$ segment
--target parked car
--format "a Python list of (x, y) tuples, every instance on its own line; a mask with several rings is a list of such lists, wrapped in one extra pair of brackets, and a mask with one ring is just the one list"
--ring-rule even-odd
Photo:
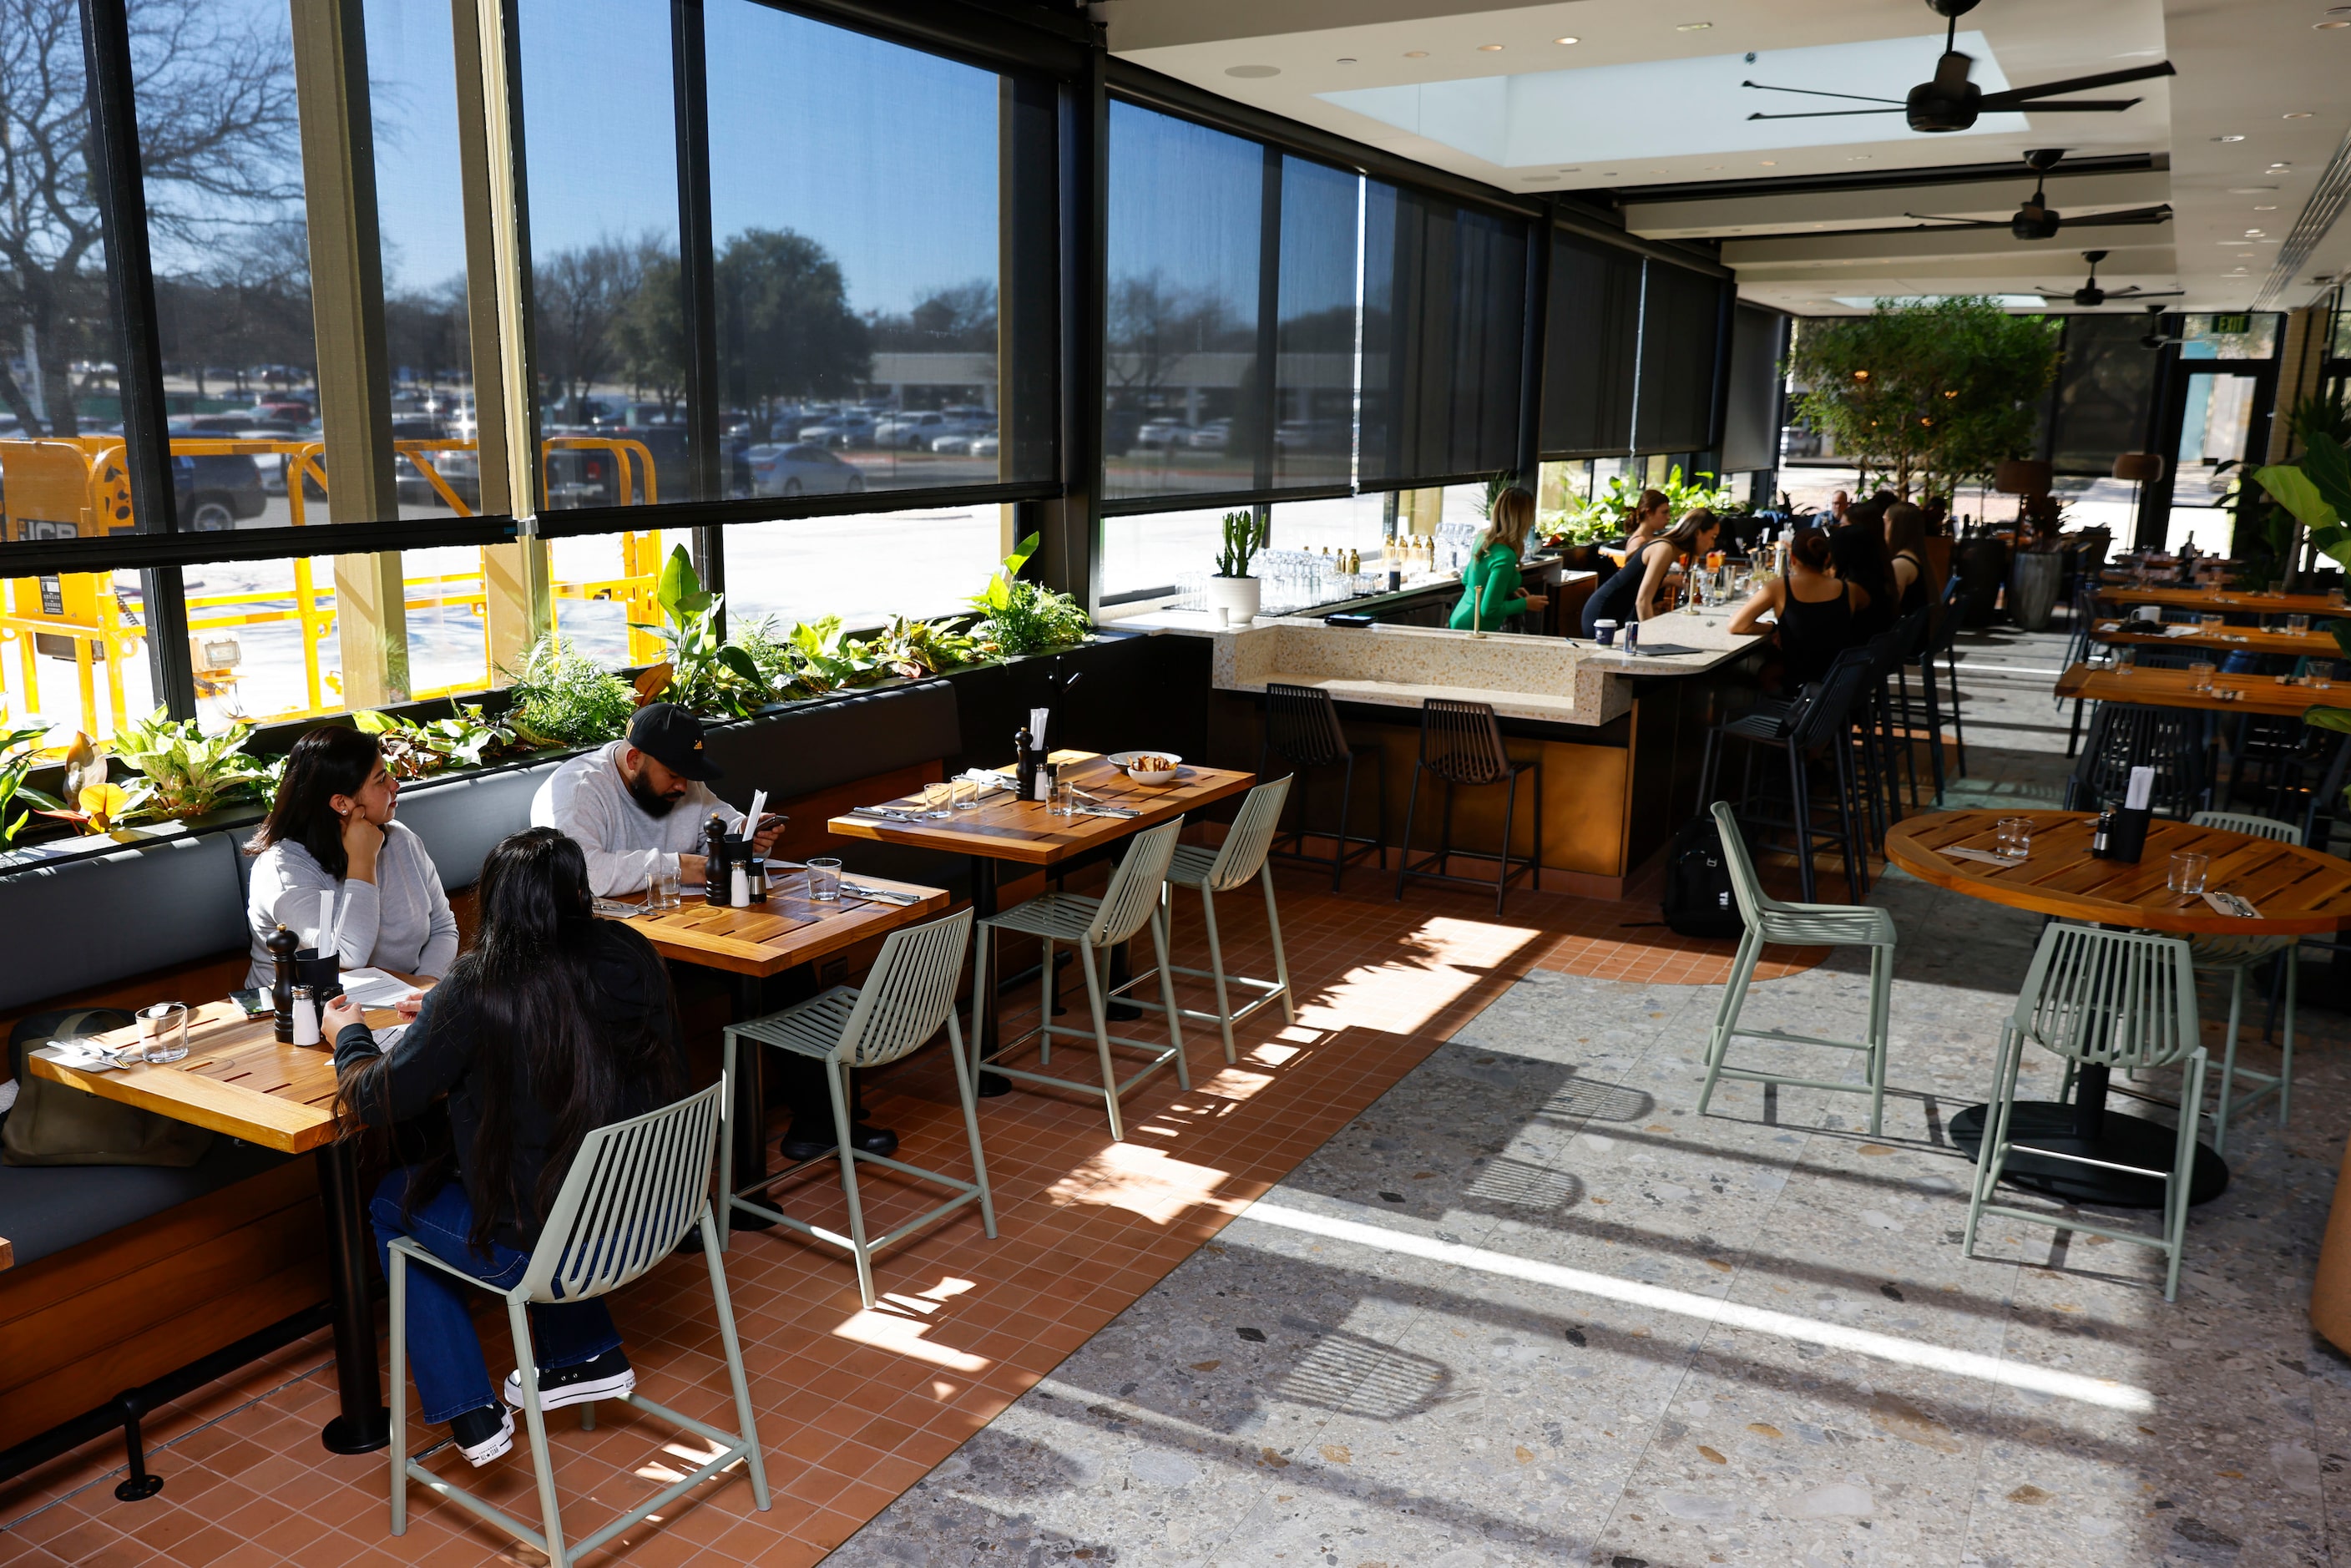
[(746, 455), (751, 476), (751, 494), (762, 497), (795, 497), (804, 494), (857, 494), (865, 490), (863, 476), (855, 466), (820, 445), (811, 444), (769, 444), (750, 447)]
[(973, 438), (969, 450), (970, 455), (976, 457), (995, 458), (1000, 454), (1000, 436), (993, 431)]
[(939, 435), (929, 443), (931, 451), (941, 454), (966, 455), (973, 453), (976, 443), (985, 440), (993, 442), (997, 434), (991, 426)]
[(1182, 421), (1169, 417), (1148, 419), (1138, 427), (1134, 439), (1136, 445), (1145, 447), (1165, 447), (1185, 444), (1192, 432), (1190, 426)]
[(834, 414), (819, 423), (802, 426), (796, 434), (797, 441), (834, 448), (848, 448), (872, 444), (876, 426), (872, 420), (861, 413), (851, 412)]
[(1336, 420), (1282, 421), (1275, 430), (1275, 444), (1278, 450), (1344, 450), (1349, 444), (1350, 429), (1346, 422)]
[(182, 528), (195, 531), (226, 531), (234, 529), (241, 520), (261, 515), (267, 504), (259, 463), (250, 455), (175, 455), (172, 460), (175, 510)]
[(937, 411), (907, 411), (879, 423), (873, 429), (872, 438), (876, 445), (893, 449), (918, 450), (929, 447), (933, 441), (944, 435), (962, 433), (951, 424), (944, 413)]
[(1211, 421), (1191, 433), (1185, 444), (1193, 450), (1223, 451), (1229, 448), (1232, 421), (1228, 418)]

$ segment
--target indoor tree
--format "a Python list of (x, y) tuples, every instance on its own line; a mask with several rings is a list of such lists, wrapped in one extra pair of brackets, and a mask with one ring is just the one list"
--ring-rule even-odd
[(2001, 461), (2030, 454), (2037, 434), (2039, 400), (2055, 376), (2059, 324), (2043, 316), (2013, 316), (1983, 296), (1881, 301), (1868, 316), (1806, 319), (1799, 327), (1787, 369), (1806, 389), (1796, 397), (1796, 412), (1865, 470), (1884, 472), (1900, 496), (1950, 494), (1968, 480), (1987, 477)]

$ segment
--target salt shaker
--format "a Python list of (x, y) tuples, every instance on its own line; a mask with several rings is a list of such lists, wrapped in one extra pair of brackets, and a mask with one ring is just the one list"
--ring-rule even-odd
[(320, 1041), (320, 1019), (314, 988), (308, 985), (296, 985), (293, 988), (292, 1013), (292, 1043), (298, 1046), (317, 1046)]

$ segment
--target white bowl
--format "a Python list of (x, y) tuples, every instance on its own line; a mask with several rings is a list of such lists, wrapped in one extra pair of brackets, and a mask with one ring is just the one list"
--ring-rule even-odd
[[(1180, 776), (1181, 757), (1170, 752), (1134, 751), (1112, 754), (1108, 760), (1122, 768), (1133, 781), (1146, 784), (1164, 784), (1172, 782)], [(1143, 770), (1134, 766), (1135, 760), (1144, 757), (1163, 758), (1171, 765), (1164, 770)]]

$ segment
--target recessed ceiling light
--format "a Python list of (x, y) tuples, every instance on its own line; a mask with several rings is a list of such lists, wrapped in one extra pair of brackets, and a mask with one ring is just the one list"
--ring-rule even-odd
[(1404, 57), (1416, 59), (1427, 57), (1428, 52), (1425, 50), (1416, 50), (1405, 52)]
[(1861, 154), (1859, 155), (1849, 155), (1845, 161), (1855, 162), (1872, 161), (1874, 155)]
[(1676, 31), (1688, 32), (1710, 29), (1713, 25), (1709, 22), (1693, 22), (1676, 25)]
[(1337, 57), (1336, 64), (1352, 66), (1359, 62), (1355, 57)]
[(2259, 228), (2254, 228), (2245, 231), (2246, 237), (2259, 237), (2264, 235), (2265, 231)]
[(2312, 118), (2312, 114), (2308, 111), (2290, 111), (2283, 114), (2282, 118), (2287, 120), (2304, 120)]
[(2257, 212), (2272, 212), (2279, 210), (2277, 204), (2257, 204), (2252, 209)]
[(1226, 68), (1225, 74), (1232, 78), (1249, 79), (1259, 79), (1275, 77), (1280, 74), (1280, 68), (1269, 65), (1239, 65)]
[(1546, 175), (1537, 174), (1521, 177), (1523, 183), (1548, 183), (1554, 177)]
[(2277, 172), (2288, 169), (2292, 166), (2290, 162), (2275, 162), (2266, 166), (2268, 172)]
[(2314, 30), (2335, 30), (2351, 27), (2351, 20), (2342, 19), (2334, 19), (2314, 24)]
[(1704, 172), (1719, 172), (1724, 169), (1725, 166), (1719, 165), (1704, 166)]
[(2255, 186), (2234, 187), (2228, 188), (2230, 193), (2267, 193), (2276, 191), (2278, 187), (2272, 185), (2253, 185)]
[(1506, 47), (1500, 44), (1489, 44), (1478, 47), (1480, 52), (1501, 52)]
[(1776, 161), (1769, 160), (1760, 161), (1760, 166), (1770, 167), (1776, 166)]
[(2247, 139), (2241, 134), (2224, 134), (2212, 136), (2210, 140), (2216, 142), (2240, 142)]
[(1580, 43), (1580, 38), (1573, 36), (1555, 37), (1552, 41), (1555, 45), (1565, 46), (1573, 46)]

